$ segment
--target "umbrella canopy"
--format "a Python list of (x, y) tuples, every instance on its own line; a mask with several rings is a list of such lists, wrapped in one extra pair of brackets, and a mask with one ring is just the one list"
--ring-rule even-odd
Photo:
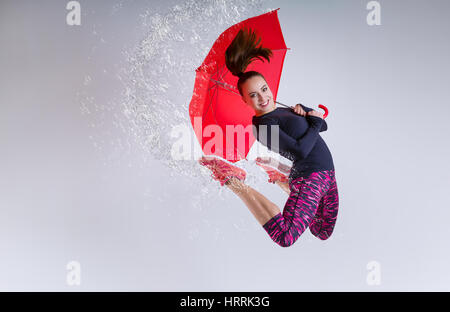
[(204, 154), (219, 156), (231, 162), (235, 162), (246, 158), (249, 151), (255, 140), (252, 130), (252, 118), (255, 113), (242, 99), (237, 88), (238, 77), (231, 74), (225, 64), (225, 51), (241, 29), (248, 28), (254, 31), (261, 40), (260, 44), (264, 47), (272, 50), (272, 56), (269, 63), (255, 58), (246, 69), (247, 72), (253, 70), (263, 74), (272, 92), (275, 101), (276, 100), (278, 88), (284, 60), (287, 49), (282, 33), (276, 9), (264, 14), (250, 18), (232, 26), (223, 32), (214, 43), (211, 49), (202, 64), (196, 70), (196, 77), (193, 95), (189, 107), (189, 112), (194, 131)]

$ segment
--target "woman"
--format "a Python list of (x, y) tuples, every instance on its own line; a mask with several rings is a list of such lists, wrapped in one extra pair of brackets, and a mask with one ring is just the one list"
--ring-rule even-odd
[[(338, 212), (338, 193), (332, 156), (324, 140), (320, 137), (319, 132), (327, 130), (327, 125), (321, 113), (299, 104), (293, 108), (276, 108), (270, 88), (262, 74), (254, 71), (245, 72), (246, 68), (254, 58), (264, 58), (270, 61), (272, 50), (257, 46), (260, 41), (253, 32), (240, 30), (226, 51), (226, 66), (232, 74), (239, 77), (237, 87), (244, 102), (256, 111), (251, 123), (255, 126), (255, 137), (270, 149), (293, 161), (293, 165), (289, 174), (289, 179), (286, 183), (281, 178), (274, 181), (284, 189), (289, 191), (289, 196), (282, 213), (278, 207), (259, 192), (244, 183), (246, 175), (245, 171), (224, 161), (214, 158), (203, 157), (199, 162), (211, 170), (214, 178), (237, 194), (243, 201), (274, 242), (283, 247), (291, 246), (309, 226), (311, 233), (322, 240), (328, 239), (333, 232)], [(272, 147), (271, 128), (278, 126), (278, 147)], [(261, 125), (266, 125), (268, 129), (260, 136)]]

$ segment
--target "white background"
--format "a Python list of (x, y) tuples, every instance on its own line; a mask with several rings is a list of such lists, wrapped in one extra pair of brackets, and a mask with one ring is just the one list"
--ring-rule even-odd
[[(0, 9), (0, 290), (121, 291), (407, 291), (450, 290), (449, 213), (448, 190), (450, 185), (448, 123), (449, 104), (450, 6), (449, 1), (381, 1), (381, 26), (367, 26), (367, 1), (263, 1), (259, 11), (253, 8), (244, 19), (277, 8), (288, 51), (285, 61), (277, 100), (287, 104), (301, 102), (312, 108), (321, 102), (330, 109), (327, 132), (321, 133), (333, 155), (340, 199), (340, 210), (334, 234), (328, 241), (320, 241), (306, 231), (292, 247), (284, 248), (274, 244), (238, 197), (206, 176), (192, 176), (175, 170), (150, 154), (143, 160), (142, 151), (127, 132), (113, 126), (112, 113), (123, 114), (119, 108), (91, 110), (91, 114), (83, 114), (82, 100), (92, 96), (91, 108), (103, 107), (99, 103), (120, 102), (120, 84), (113, 74), (123, 63), (123, 51), (138, 44), (146, 36), (138, 16), (147, 9), (164, 16), (183, 1), (81, 1), (82, 26), (67, 26), (65, 1), (1, 1)], [(288, 196), (275, 186), (267, 184), (263, 174), (254, 168), (253, 186), (282, 208)], [(81, 285), (68, 286), (66, 263), (77, 260), (81, 266)], [(369, 261), (377, 261), (381, 266), (381, 285), (370, 286), (366, 281)], [(233, 23), (217, 25), (217, 19), (211, 18), (210, 37), (197, 39), (209, 48), (219, 34)], [(184, 91), (175, 101), (186, 110), (192, 94), (194, 66)], [(189, 59), (198, 66), (204, 59), (179, 50), (174, 52), (181, 59)], [(213, 1), (204, 1), (204, 7), (216, 7)], [(193, 161), (191, 167), (201, 172)]]

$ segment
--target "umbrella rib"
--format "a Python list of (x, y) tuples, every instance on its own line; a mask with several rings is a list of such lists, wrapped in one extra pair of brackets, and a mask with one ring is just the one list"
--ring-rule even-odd
[[(215, 110), (213, 108), (212, 114), (216, 124), (218, 124), (215, 114)], [(216, 84), (216, 87), (215, 92), (218, 91), (218, 87)], [(217, 100), (216, 103), (217, 105)]]
[[(227, 85), (231, 86), (234, 90), (238, 89), (236, 87), (231, 85), (227, 84), (223, 78), (231, 71), (226, 71), (224, 75), (222, 76), (219, 72), (219, 75), (221, 79), (224, 82), (220, 84), (222, 84), (224, 89), (233, 93), (240, 96), (240, 93), (237, 92), (229, 89), (225, 86), (229, 86)], [(223, 65), (222, 70), (224, 67)], [(220, 83), (219, 81), (218, 83)]]
[[(211, 77), (217, 74), (219, 76), (220, 80), (224, 81), (224, 80), (220, 73), (221, 70), (218, 70), (217, 72), (211, 75)], [(211, 78), (209, 79), (217, 83), (218, 81)], [(208, 90), (215, 86), (216, 85), (212, 85), (212, 86), (208, 88)], [(224, 66), (225, 68), (225, 64), (222, 68), (222, 70)]]
[[(212, 112), (213, 117), (216, 124), (218, 125), (218, 124), (215, 113), (215, 109), (213, 109)], [(219, 89), (217, 83), (216, 83), (215, 87), (216, 85), (216, 87), (214, 91), (216, 92), (217, 90), (217, 93)], [(214, 74), (215, 75), (217, 72)], [(217, 105), (217, 100), (216, 103)], [(218, 82), (217, 80), (216, 82)]]
[[(223, 66), (217, 73), (218, 77), (224, 82), (222, 83), (218, 81), (216, 82), (221, 84), (225, 90), (232, 92), (238, 95), (238, 93), (234, 92), (234, 91), (227, 88), (227, 87), (225, 86), (230, 84), (226, 84), (224, 79), (225, 75), (229, 73), (229, 71), (225, 71), (224, 69), (225, 66)], [(236, 146), (234, 146), (234, 151), (241, 159), (245, 159), (240, 151), (238, 150)], [(222, 77), (222, 72), (223, 74), (225, 72), (225, 73)], [(217, 119), (216, 122), (217, 124)], [(234, 157), (234, 154), (233, 155)]]
[[(225, 71), (225, 65), (220, 69), (219, 68), (219, 72), (218, 74), (221, 80), (224, 81), (224, 79), (225, 75), (230, 71)], [(225, 73), (222, 77), (222, 72), (223, 74), (225, 72)]]
[[(210, 99), (210, 102), (207, 109), (203, 115), (202, 119), (204, 119), (206, 114), (207, 114), (209, 110), (212, 105), (213, 98), (215, 93), (217, 89), (217, 88), (212, 92), (214, 92)], [(212, 85), (215, 86), (217, 85)]]
[[(225, 87), (227, 86), (231, 86), (229, 87), (236, 89), (236, 87), (228, 84), (223, 79), (226, 74), (230, 71), (226, 71), (225, 75), (221, 76), (224, 71), (225, 64), (222, 68), (217, 71), (212, 75), (211, 76), (217, 75), (219, 80), (216, 80), (211, 78), (209, 79), (217, 84), (221, 84), (223, 87), (223, 88), (236, 94), (237, 95), (239, 94)], [(213, 87), (212, 85), (210, 88)], [(220, 80), (222, 81), (219, 81)]]
[(231, 87), (235, 88), (235, 87), (223, 82), (218, 81), (214, 79), (210, 78), (210, 80), (216, 83), (214, 86), (218, 86), (216, 85), (219, 84), (225, 89), (228, 91), (235, 93), (237, 95), (239, 95), (239, 93), (227, 88), (227, 86), (231, 86)]
[[(208, 112), (210, 108), (211, 106), (212, 108), (212, 103), (214, 96), (218, 89), (217, 83), (208, 88), (209, 93), (211, 88), (216, 87), (213, 92), (214, 92), (210, 98), (210, 102), (206, 111), (203, 116), (204, 119), (205, 117), (205, 116)], [(212, 114), (217, 125), (217, 119), (216, 121), (214, 110)], [(213, 81), (213, 82), (217, 82), (217, 81), (211, 78), (209, 79)], [(210, 76), (217, 74), (215, 73)]]
[[(210, 79), (209, 77), (210, 81), (216, 82), (217, 81), (211, 78), (215, 76), (213, 75), (216, 75), (216, 73), (212, 73), (214, 74), (211, 74)], [(208, 90), (213, 87), (216, 87), (216, 84), (213, 84), (212, 86), (208, 88)]]

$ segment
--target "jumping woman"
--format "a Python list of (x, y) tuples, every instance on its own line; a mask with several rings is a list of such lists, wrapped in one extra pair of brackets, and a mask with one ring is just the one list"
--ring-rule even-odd
[[(232, 74), (239, 77), (237, 87), (244, 103), (255, 111), (252, 121), (255, 136), (259, 142), (288, 159), (292, 160), (293, 164), (289, 171), (289, 178), (275, 170), (269, 170), (270, 166), (264, 166), (270, 177), (269, 181), (275, 183), (290, 194), (281, 214), (280, 208), (256, 190), (244, 183), (246, 174), (243, 169), (213, 157), (203, 157), (198, 161), (212, 171), (212, 176), (240, 197), (245, 204), (274, 242), (283, 247), (291, 246), (308, 227), (313, 235), (322, 240), (328, 239), (333, 232), (338, 212), (338, 193), (332, 156), (325, 142), (318, 133), (327, 130), (327, 125), (323, 118), (323, 114), (300, 104), (292, 108), (276, 107), (270, 87), (262, 74), (255, 71), (244, 71), (254, 58), (264, 57), (269, 62), (273, 52), (269, 49), (257, 46), (261, 40), (251, 31), (240, 30), (226, 50), (226, 66)], [(279, 141), (277, 147), (272, 149), (270, 131), (272, 126), (278, 126)], [(267, 130), (264, 135), (259, 133), (259, 125), (267, 125)]]

